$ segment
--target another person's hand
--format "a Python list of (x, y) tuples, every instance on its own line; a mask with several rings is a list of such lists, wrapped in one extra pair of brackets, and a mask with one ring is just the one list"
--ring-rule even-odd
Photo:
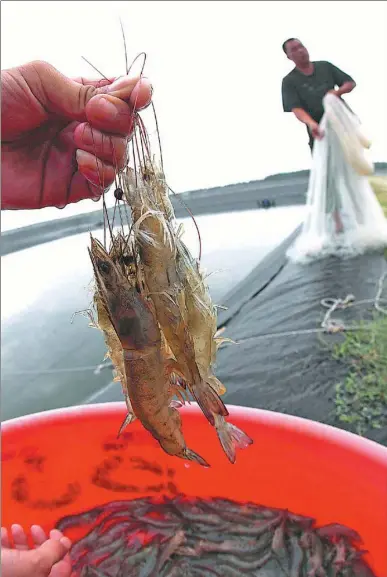
[(314, 139), (321, 140), (324, 136), (324, 131), (322, 131), (318, 123), (314, 122), (316, 123), (311, 124), (310, 127), (311, 133)]
[(11, 529), (14, 545), (12, 549), (7, 530), (1, 527), (1, 573), (2, 577), (70, 577), (71, 573), (71, 562), (68, 552), (71, 546), (71, 541), (58, 530), (52, 530), (48, 539), (43, 529), (39, 526), (35, 526), (31, 527), (31, 535), (35, 548), (30, 550), (27, 540), (27, 536), (23, 529), (20, 525), (13, 525)]
[(133, 110), (143, 108), (150, 103), (152, 90), (149, 82), (145, 79), (122, 77), (113, 82), (108, 80), (94, 81), (70, 80), (47, 63), (38, 61), (1, 72), (1, 85), (2, 171), (1, 178), (2, 190), (1, 209), (30, 209), (51, 206), (62, 207), (86, 198), (98, 199), (104, 189), (113, 184), (116, 167), (122, 167), (125, 160), (127, 139), (133, 128)]

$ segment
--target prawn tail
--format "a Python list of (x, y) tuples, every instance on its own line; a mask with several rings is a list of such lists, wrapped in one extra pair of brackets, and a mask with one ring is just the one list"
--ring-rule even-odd
[(185, 448), (184, 453), (184, 458), (191, 461), (195, 462), (207, 468), (211, 467), (210, 466), (202, 457), (190, 449), (189, 448)]
[(192, 394), (197, 402), (199, 406), (211, 425), (215, 426), (215, 416), (220, 415), (224, 417), (229, 414), (223, 402), (215, 390), (206, 381), (202, 381), (198, 384), (191, 384), (191, 390)]
[(117, 435), (117, 439), (119, 438), (126, 427), (133, 422), (136, 418), (136, 417), (133, 413), (129, 412), (128, 412), (123, 422), (120, 427)]
[(218, 395), (222, 395), (226, 392), (226, 388), (222, 382), (214, 375), (210, 375), (207, 379), (207, 383), (213, 388)]
[(184, 406), (182, 402), (178, 400), (173, 399), (170, 403), (169, 406), (170, 408), (179, 409), (183, 407)]
[(253, 443), (253, 440), (245, 433), (233, 424), (226, 422), (224, 418), (220, 416), (216, 416), (215, 421), (215, 425), (218, 437), (223, 449), (231, 463), (234, 464), (236, 459), (236, 449), (244, 449)]

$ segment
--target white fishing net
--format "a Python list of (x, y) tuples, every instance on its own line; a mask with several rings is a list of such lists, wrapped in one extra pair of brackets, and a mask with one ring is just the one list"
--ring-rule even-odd
[(294, 244), (288, 251), (288, 255), (291, 260), (300, 262), (332, 255), (343, 257), (350, 257), (371, 250), (377, 250), (387, 246), (387, 222), (382, 209), (371, 187), (368, 178), (373, 172), (374, 168), (368, 152), (371, 143), (362, 132), (360, 122), (342, 101), (334, 95), (328, 93), (323, 101), (325, 112), (319, 127), (325, 132), (323, 139), (315, 141), (312, 164), (307, 195), (307, 211), (302, 231)]

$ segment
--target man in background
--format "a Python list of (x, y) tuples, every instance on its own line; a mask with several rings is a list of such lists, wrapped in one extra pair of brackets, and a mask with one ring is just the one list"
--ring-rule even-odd
[[(290, 38), (281, 45), (289, 60), (295, 63), (295, 68), (282, 79), (282, 92), (283, 108), (285, 112), (293, 112), (297, 119), (306, 126), (309, 137), (309, 145), (312, 152), (315, 138), (320, 139), (324, 136), (319, 124), (324, 114), (323, 98), (328, 93), (332, 93), (340, 98), (344, 94), (350, 93), (356, 86), (354, 79), (329, 62), (325, 61), (311, 62), (308, 51), (299, 39)], [(341, 206), (335, 183), (328, 175), (328, 182), (325, 201), (326, 213), (332, 215), (336, 234), (343, 233), (343, 224), (340, 212)]]
[(287, 57), (295, 64), (295, 68), (282, 79), (282, 98), (284, 112), (293, 112), (297, 119), (306, 125), (309, 137), (309, 145), (312, 151), (314, 140), (324, 137), (319, 125), (324, 113), (323, 98), (329, 92), (334, 94), (338, 97), (351, 92), (355, 88), (356, 84), (353, 78), (329, 62), (325, 61), (311, 62), (308, 51), (299, 39), (290, 38), (281, 45)]

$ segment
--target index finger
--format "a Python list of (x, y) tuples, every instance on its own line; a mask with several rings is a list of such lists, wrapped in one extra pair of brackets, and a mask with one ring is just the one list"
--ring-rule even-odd
[(49, 539), (38, 548), (33, 551), (33, 560), (35, 568), (40, 572), (34, 574), (49, 574), (54, 564), (62, 560), (68, 552), (71, 546), (71, 542), (67, 537), (63, 537), (59, 540), (52, 538)]
[(152, 100), (153, 88), (147, 77), (142, 76), (136, 77), (131, 77), (123, 75), (115, 78), (104, 78), (97, 80), (84, 79), (82, 76), (72, 80), (85, 86), (92, 86), (100, 90), (99, 94), (107, 94), (123, 100), (127, 102), (138, 111), (148, 106)]
[(130, 134), (133, 128), (134, 116), (130, 106), (124, 101), (118, 98), (108, 95), (96, 95), (86, 104), (86, 117), (89, 124), (95, 129), (97, 129), (104, 133), (126, 136)]
[(90, 79), (86, 79), (82, 77), (78, 77), (73, 79), (73, 81), (83, 85), (86, 86), (92, 86), (96, 88), (99, 88), (113, 83), (116, 78), (110, 78)]

